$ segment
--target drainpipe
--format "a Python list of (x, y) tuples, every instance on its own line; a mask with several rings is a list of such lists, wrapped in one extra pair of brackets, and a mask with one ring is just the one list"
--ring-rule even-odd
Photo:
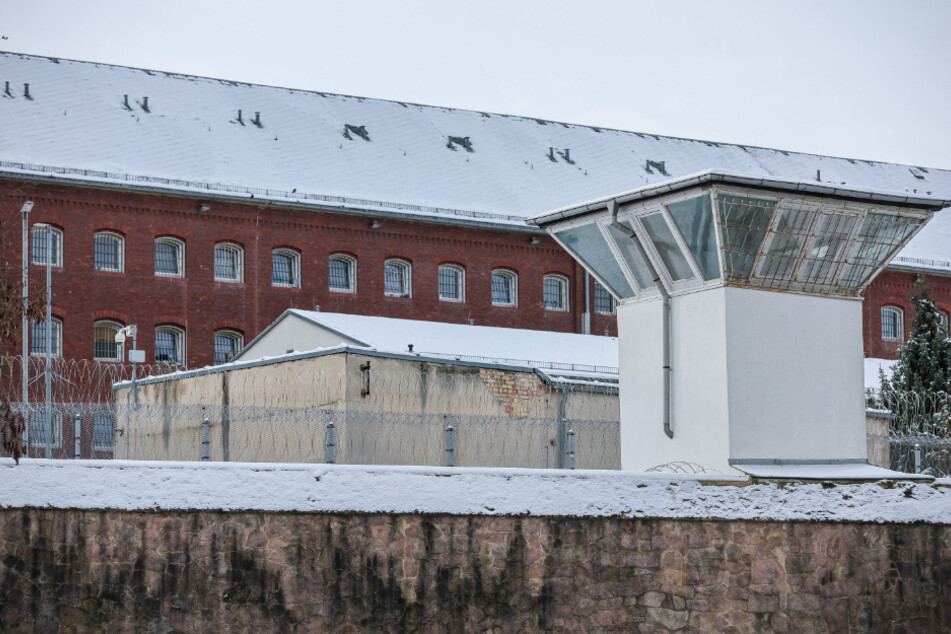
[(618, 209), (617, 200), (608, 201), (608, 210), (610, 214), (612, 225), (630, 237), (641, 257), (648, 267), (650, 274), (662, 297), (663, 325), (663, 426), (665, 434), (672, 439), (674, 435), (671, 418), (671, 403), (672, 399), (671, 380), (671, 308), (670, 295), (657, 270), (648, 256), (641, 240), (636, 231), (633, 224), (629, 225), (622, 224), (617, 219)]

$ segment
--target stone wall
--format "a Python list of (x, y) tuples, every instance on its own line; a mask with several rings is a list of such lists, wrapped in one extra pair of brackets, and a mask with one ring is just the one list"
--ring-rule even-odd
[(297, 631), (318, 632), (608, 631), (639, 632), (696, 631), (742, 632), (943, 631), (951, 626), (951, 526), (646, 519), (186, 511), (138, 512), (8, 508), (0, 511), (0, 631)]

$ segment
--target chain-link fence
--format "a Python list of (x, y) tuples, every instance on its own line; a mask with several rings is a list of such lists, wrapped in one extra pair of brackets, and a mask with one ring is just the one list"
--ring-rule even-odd
[(888, 464), (891, 469), (908, 473), (918, 473), (940, 477), (951, 476), (951, 399), (947, 392), (915, 392), (888, 390), (883, 392), (871, 391), (867, 394), (867, 404), (873, 414), (888, 419)]
[[(553, 383), (532, 372), (375, 359), (354, 355), (336, 355), (332, 358), (209, 369), (148, 377), (138, 368), (134, 388), (130, 366), (62, 361), (53, 365), (50, 413), (46, 407), (42, 386), (44, 366), (34, 360), (30, 375), (41, 378), (31, 386), (29, 405), (14, 399), (14, 414), (27, 423), (27, 456), (61, 458), (97, 458), (409, 465), (605, 469), (620, 469), (619, 410), (616, 385), (596, 380)], [(8, 399), (15, 390), (15, 361), (8, 358), (4, 384)]]

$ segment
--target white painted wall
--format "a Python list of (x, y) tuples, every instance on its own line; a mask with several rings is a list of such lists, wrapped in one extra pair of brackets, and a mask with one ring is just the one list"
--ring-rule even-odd
[(733, 459), (775, 459), (794, 460), (867, 459), (865, 426), (861, 301), (727, 287), (726, 294), (731, 433), (730, 452)]
[(275, 324), (273, 328), (240, 355), (240, 361), (248, 361), (268, 356), (277, 356), (286, 354), (290, 350), (299, 352), (334, 346), (341, 344), (360, 344), (350, 339), (329, 331), (290, 313)]
[(618, 308), (621, 417), (621, 469), (642, 470), (673, 461), (691, 462), (721, 473), (733, 473), (729, 459), (805, 460), (866, 459), (860, 301), (735, 288), (720, 287), (672, 297), (672, 424), (675, 438), (670, 439), (663, 433), (662, 306), (660, 299), (622, 305)]

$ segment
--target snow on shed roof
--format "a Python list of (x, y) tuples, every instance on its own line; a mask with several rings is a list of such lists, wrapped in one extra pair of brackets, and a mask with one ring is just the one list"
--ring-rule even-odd
[[(572, 373), (616, 374), (618, 362), (617, 339), (613, 337), (471, 325), (289, 309), (246, 347), (246, 351), (267, 333), (277, 322), (291, 315), (341, 335), (358, 344), (380, 351), (403, 354), (409, 353), (409, 345), (413, 346), (412, 353), (420, 356), (511, 365), (525, 365), (550, 370), (554, 375), (562, 371)], [(298, 347), (305, 348), (307, 343), (303, 340)]]
[[(83, 182), (247, 199), (356, 212), (380, 213), (526, 229), (523, 219), (546, 211), (710, 169), (795, 181), (808, 181), (898, 194), (951, 199), (951, 170), (830, 157), (754, 147), (629, 132), (520, 117), (274, 87), (93, 63), (0, 52), (0, 81), (9, 82), (10, 94), (0, 94), (0, 175), (23, 175), (65, 182)], [(909, 248), (916, 258), (950, 260), (948, 243), (930, 239), (927, 227)]]

